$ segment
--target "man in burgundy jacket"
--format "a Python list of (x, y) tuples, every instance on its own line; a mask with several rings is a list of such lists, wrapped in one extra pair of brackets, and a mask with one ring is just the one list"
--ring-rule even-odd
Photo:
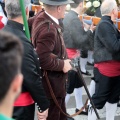
[[(56, 97), (59, 104), (64, 112), (66, 112), (65, 103), (65, 93), (66, 95), (65, 87), (65, 83), (67, 79), (67, 72), (72, 68), (70, 64), (70, 60), (68, 59), (67, 58), (66, 48), (65, 47), (62, 35), (62, 28), (60, 27), (58, 19), (60, 19), (64, 17), (65, 7), (66, 9), (66, 4), (70, 3), (73, 1), (63, 0), (42, 0), (40, 1), (44, 3), (45, 11), (44, 10), (39, 13), (34, 17), (30, 19), (29, 20), (29, 26), (32, 27), (32, 40), (34, 47), (35, 47), (40, 59), (41, 69), (47, 71), (47, 75), (51, 85), (54, 93)], [(47, 84), (45, 76), (43, 76), (43, 84), (46, 91), (48, 97), (50, 101), (50, 106), (47, 120), (65, 120), (67, 119), (60, 111), (55, 104), (52, 97), (51, 96), (50, 91)], [(39, 114), (38, 117), (39, 119)]]

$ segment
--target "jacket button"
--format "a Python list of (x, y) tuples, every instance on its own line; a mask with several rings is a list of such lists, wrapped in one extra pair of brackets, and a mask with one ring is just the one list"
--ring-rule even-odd
[(41, 67), (38, 68), (41, 69)]
[(40, 78), (42, 79), (41, 75)]
[(37, 58), (38, 60), (40, 59), (38, 58)]
[(38, 108), (39, 112), (42, 112), (39, 106)]

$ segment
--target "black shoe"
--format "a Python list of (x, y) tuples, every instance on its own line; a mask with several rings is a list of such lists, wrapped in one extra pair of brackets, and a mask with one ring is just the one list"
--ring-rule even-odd
[(94, 63), (87, 62), (87, 65), (92, 66), (94, 66)]
[[(71, 118), (67, 117), (67, 120), (74, 120), (74, 118)], [(67, 115), (69, 115), (68, 112)]]
[(81, 71), (82, 74), (89, 76), (91, 76), (91, 75), (88, 71), (84, 72)]
[[(83, 111), (78, 115), (88, 115), (88, 112), (87, 111)], [(76, 114), (79, 110), (77, 109), (75, 110)]]
[(120, 107), (120, 103), (118, 101), (117, 106), (118, 107)]

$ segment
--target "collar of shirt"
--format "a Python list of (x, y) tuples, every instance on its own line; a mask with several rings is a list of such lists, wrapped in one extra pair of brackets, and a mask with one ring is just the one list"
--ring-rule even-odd
[(17, 22), (12, 20), (8, 20), (7, 24), (12, 27), (16, 29), (18, 29), (24, 32), (25, 29), (23, 24)]
[(45, 12), (53, 21), (59, 25), (59, 22), (57, 18), (56, 20), (56, 18), (52, 16), (48, 13), (45, 11)]

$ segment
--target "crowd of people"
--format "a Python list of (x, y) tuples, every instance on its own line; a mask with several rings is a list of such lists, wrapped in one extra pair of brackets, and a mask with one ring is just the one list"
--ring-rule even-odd
[[(86, 64), (94, 66), (94, 76), (91, 82), (89, 91), (95, 106), (98, 112), (105, 106), (106, 108), (106, 120), (114, 120), (115, 115), (120, 95), (120, 32), (115, 26), (113, 21), (117, 19), (118, 15), (118, 7), (115, 0), (103, 0), (101, 5), (96, 12), (94, 16), (101, 17), (101, 20), (97, 26), (93, 24), (90, 25), (80, 20), (79, 16), (84, 14), (84, 0), (23, 0), (31, 37), (31, 41), (26, 37), (24, 23), (19, 0), (0, 0), (0, 71), (0, 120), (34, 120), (35, 112), (35, 106), (37, 106), (37, 116), (38, 120), (74, 120), (66, 111), (66, 107), (72, 93), (74, 92), (76, 104), (75, 113), (79, 112), (83, 106), (82, 93), (83, 82), (80, 79), (77, 72), (73, 66), (80, 67), (82, 75), (92, 76), (86, 68)], [(96, 114), (90, 101), (88, 101), (87, 108), (82, 110), (78, 115), (87, 115), (89, 120), (97, 120)], [(40, 11), (32, 11), (31, 5), (42, 6)], [(66, 5), (70, 3), (71, 10), (66, 13)]]

